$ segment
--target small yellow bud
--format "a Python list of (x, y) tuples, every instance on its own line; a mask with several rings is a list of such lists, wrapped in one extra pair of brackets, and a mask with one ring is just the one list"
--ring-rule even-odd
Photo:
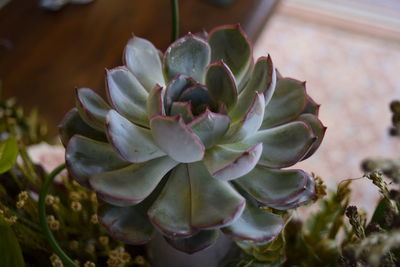
[(54, 196), (50, 195), (47, 195), (45, 198), (45, 204), (48, 205), (53, 205), (55, 203), (55, 199)]
[(91, 201), (95, 203), (97, 203), (97, 197), (95, 193), (91, 193), (90, 198)]
[(60, 198), (56, 196), (54, 198), (54, 202), (57, 204), (61, 203), (60, 202)]
[(24, 207), (25, 203), (25, 201), (24, 200), (20, 200), (18, 201), (17, 201), (16, 205), (17, 209), (22, 209)]
[(79, 193), (81, 200), (85, 199), (89, 198), (88, 197), (87, 193), (83, 191), (79, 191), (78, 193)]
[(71, 208), (74, 212), (78, 212), (82, 210), (82, 205), (81, 203), (77, 201), (73, 201), (71, 204)]
[(18, 198), (20, 201), (24, 201), (28, 200), (29, 196), (29, 193), (26, 191), (21, 191), (18, 196)]
[(49, 228), (54, 231), (55, 231), (59, 230), (60, 226), (60, 225), (59, 221), (56, 220), (49, 223)]
[(84, 267), (96, 267), (95, 263), (88, 261), (86, 263), (85, 261)]
[(56, 220), (54, 216), (52, 215), (48, 215), (46, 218), (48, 223), (49, 223)]
[(18, 218), (16, 216), (12, 216), (8, 218), (5, 218), (5, 221), (9, 224), (11, 225), (16, 223)]
[(72, 180), (72, 185), (76, 187), (80, 187), (79, 183), (78, 183), (74, 180)]
[(77, 192), (70, 192), (69, 197), (72, 201), (80, 201), (81, 199), (81, 197), (79, 193)]
[(53, 204), (52, 207), (54, 211), (58, 211), (59, 209), (59, 205), (55, 204)]
[(122, 265), (122, 263), (120, 259), (114, 258), (109, 258), (107, 261), (107, 265), (110, 267), (120, 267), (118, 266)]
[(138, 265), (143, 265), (145, 264), (145, 260), (144, 257), (139, 255), (140, 256), (136, 256), (134, 260), (134, 263)]
[(125, 252), (123, 254), (122, 252), (121, 258), (124, 263), (128, 263), (131, 259), (131, 257), (129, 253)]
[(99, 243), (104, 246), (108, 245), (109, 243), (109, 237), (107, 236), (100, 236), (99, 239)]
[(98, 222), (98, 218), (97, 214), (93, 214), (91, 217), (91, 222), (94, 224), (98, 224), (99, 220)]
[(58, 256), (54, 254), (50, 257), (50, 260), (53, 267), (62, 267), (64, 266), (62, 262)]

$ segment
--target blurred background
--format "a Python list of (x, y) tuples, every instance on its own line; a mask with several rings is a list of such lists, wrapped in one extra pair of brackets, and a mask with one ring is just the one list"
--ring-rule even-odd
[[(391, 100), (400, 98), (400, 0), (253, 0), (186, 0), (181, 2), (181, 34), (206, 30), (221, 24), (240, 23), (254, 41), (256, 57), (270, 53), (276, 66), (283, 75), (307, 81), (307, 91), (321, 105), (320, 118), (328, 128), (325, 139), (317, 154), (298, 166), (322, 177), (329, 187), (333, 187), (343, 179), (361, 177), (360, 162), (367, 157), (399, 157), (400, 143), (394, 138), (390, 138), (387, 131), (391, 123), (389, 105)], [(114, 1), (97, 0), (87, 5), (68, 5), (55, 12), (39, 8), (38, 1), (14, 0), (0, 0), (0, 40), (0, 78), (3, 84), (2, 97), (16, 96), (19, 102), (27, 108), (38, 107), (40, 114), (48, 123), (51, 134), (56, 135), (56, 126), (63, 116), (74, 104), (74, 87), (90, 87), (104, 95), (104, 69), (121, 65), (123, 47), (132, 34), (151, 40), (162, 51), (169, 45), (171, 20), (168, 0), (137, 1), (125, 0)], [(353, 201), (360, 206), (370, 210), (378, 195), (376, 189), (365, 179), (353, 182), (355, 193)]]

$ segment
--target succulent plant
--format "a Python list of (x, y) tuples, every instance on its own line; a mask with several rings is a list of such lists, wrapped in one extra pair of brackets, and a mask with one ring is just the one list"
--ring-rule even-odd
[(189, 253), (203, 249), (215, 241), (220, 230), (238, 240), (255, 244), (268, 243), (282, 231), (284, 222), (281, 216), (258, 207), (265, 206), (278, 210), (292, 209), (310, 200), (315, 194), (315, 182), (309, 174), (297, 169), (282, 170), (312, 155), (320, 144), (326, 130), (317, 117), (319, 106), (307, 95), (304, 82), (279, 76), (269, 56), (259, 58), (254, 64), (250, 42), (239, 26), (228, 25), (213, 29), (209, 34), (194, 35), (189, 34), (172, 43), (163, 55), (149, 41), (135, 36), (129, 40), (124, 53), (125, 66), (106, 71), (107, 92), (110, 105), (91, 89), (83, 88), (76, 89), (76, 107), (67, 113), (60, 127), (61, 138), (66, 148), (66, 161), (69, 172), (80, 184), (94, 191), (103, 202), (98, 212), (100, 220), (112, 236), (130, 244), (142, 244), (148, 242), (156, 231), (161, 232), (173, 247)]

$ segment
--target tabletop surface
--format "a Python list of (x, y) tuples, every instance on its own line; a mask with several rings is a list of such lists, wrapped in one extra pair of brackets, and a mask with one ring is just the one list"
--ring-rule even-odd
[[(121, 65), (121, 58), (124, 46), (133, 33), (137, 36), (148, 39), (163, 51), (170, 42), (170, 28), (171, 22), (170, 1), (164, 0), (141, 1), (123, 0), (114, 1), (104, 0), (97, 0), (87, 5), (68, 5), (56, 13), (38, 8), (37, 1), (13, 0), (0, 10), (0, 79), (3, 85), (2, 97), (16, 96), (19, 103), (28, 108), (38, 107), (40, 114), (47, 121), (54, 134), (55, 127), (69, 109), (74, 106), (74, 89), (78, 87), (90, 87), (104, 95), (104, 69)], [(240, 23), (251, 39), (255, 40), (276, 6), (279, 0), (236, 0), (229, 6), (224, 8), (212, 5), (203, 0), (180, 0), (181, 24), (181, 35), (188, 32), (198, 32), (204, 29), (208, 30), (219, 25)]]

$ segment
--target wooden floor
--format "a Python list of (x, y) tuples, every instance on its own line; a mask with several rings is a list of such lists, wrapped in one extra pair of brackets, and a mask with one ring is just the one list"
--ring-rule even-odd
[[(96, 0), (88, 5), (69, 5), (57, 12), (46, 11), (39, 8), (36, 1), (13, 0), (0, 10), (0, 79), (3, 83), (3, 96), (17, 96), (19, 102), (28, 108), (37, 106), (42, 115), (48, 122), (54, 133), (56, 126), (63, 116), (74, 104), (73, 90), (77, 87), (89, 87), (102, 92), (104, 88), (104, 69), (120, 65), (122, 52), (127, 41), (133, 34), (150, 40), (163, 51), (170, 42), (170, 29), (171, 22), (169, 1), (163, 0), (142, 1), (122, 0), (115, 1), (105, 0)], [(203, 0), (183, 0), (181, 4), (181, 33), (196, 32), (223, 24), (233, 24), (240, 23), (252, 38), (256, 38), (279, 0), (235, 0), (231, 6), (224, 8), (211, 5)]]

